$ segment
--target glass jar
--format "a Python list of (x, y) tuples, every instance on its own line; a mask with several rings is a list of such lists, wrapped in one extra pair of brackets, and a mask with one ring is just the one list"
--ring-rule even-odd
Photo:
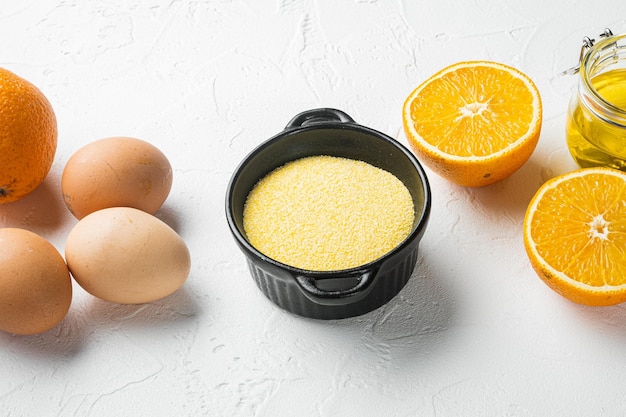
[(567, 145), (572, 156), (581, 167), (606, 166), (626, 171), (626, 34), (615, 35), (607, 28), (596, 43), (593, 39), (584, 38), (579, 67), (573, 68), (570, 72), (579, 74), (578, 86), (569, 104), (566, 120), (566, 135)]

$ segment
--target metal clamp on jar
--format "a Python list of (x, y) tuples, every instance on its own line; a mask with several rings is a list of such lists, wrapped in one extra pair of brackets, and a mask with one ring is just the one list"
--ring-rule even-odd
[(626, 171), (626, 34), (614, 35), (610, 29), (605, 29), (597, 41), (588, 37), (584, 37), (578, 65), (564, 72), (566, 74), (578, 74), (579, 79), (577, 88), (572, 97), (567, 111), (566, 132), (567, 145), (572, 156), (581, 167), (606, 166)]

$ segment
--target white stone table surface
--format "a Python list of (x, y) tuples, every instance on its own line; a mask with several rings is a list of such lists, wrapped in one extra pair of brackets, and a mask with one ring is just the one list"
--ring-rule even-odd
[[(0, 8), (0, 65), (33, 82), (45, 93), (55, 109), (59, 127), (59, 145), (52, 170), (43, 185), (24, 200), (0, 207), (0, 226), (23, 227), (40, 233), (63, 252), (66, 235), (76, 222), (64, 206), (60, 190), (61, 169), (73, 152), (88, 142), (108, 136), (132, 136), (151, 141), (167, 155), (175, 169), (172, 193), (157, 215), (178, 231), (190, 248), (193, 266), (185, 287), (162, 301), (132, 307), (99, 301), (75, 285), (73, 302), (65, 320), (49, 332), (27, 337), (0, 333), (0, 416), (312, 416), (482, 416), (626, 416), (626, 307), (590, 308), (571, 303), (550, 290), (532, 271), (522, 243), (522, 219), (531, 196), (546, 179), (575, 168), (564, 139), (565, 112), (577, 78), (558, 74), (576, 63), (584, 35), (595, 36), (609, 26), (616, 33), (626, 32), (626, 3), (622, 0), (478, 0), (470, 1), (412, 0), (99, 0), (3, 1)], [(400, 113), (404, 99), (422, 80), (450, 63), (474, 59), (499, 61), (520, 68), (536, 82), (543, 98), (544, 118), (540, 142), (530, 160), (509, 179), (482, 189), (457, 187), (427, 170), (433, 193), (432, 218), (421, 244), (417, 267), (405, 288), (388, 304), (361, 317), (330, 321), (310, 320), (285, 312), (267, 300), (254, 284), (226, 223), (224, 197), (228, 181), (237, 164), (256, 145), (281, 131), (295, 114), (315, 107), (335, 107), (362, 123), (406, 143)]]

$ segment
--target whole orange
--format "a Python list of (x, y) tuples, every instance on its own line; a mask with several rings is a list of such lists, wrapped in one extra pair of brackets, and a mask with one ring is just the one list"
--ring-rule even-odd
[(55, 114), (50, 103), (41, 91), (30, 82), (5, 69), (0, 68), (0, 204), (16, 201), (27, 195), (43, 182), (52, 165), (57, 145), (57, 124)]

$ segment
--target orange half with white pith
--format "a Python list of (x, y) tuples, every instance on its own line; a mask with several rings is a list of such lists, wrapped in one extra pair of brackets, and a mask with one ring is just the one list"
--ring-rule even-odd
[(569, 300), (586, 305), (605, 306), (626, 302), (626, 173), (608, 168), (586, 168), (567, 173), (549, 180), (536, 193), (527, 209), (524, 222), (524, 245), (532, 265), (539, 276), (548, 286)]
[(409, 144), (420, 160), (432, 170), (443, 177), (462, 186), (479, 187), (494, 183), (508, 177), (528, 160), (535, 148), (539, 138), (542, 119), (542, 106), (539, 91), (531, 79), (517, 69), (499, 63), (483, 61), (467, 61), (449, 66), (430, 77), (416, 88), (404, 102), (402, 118), (404, 128)]

